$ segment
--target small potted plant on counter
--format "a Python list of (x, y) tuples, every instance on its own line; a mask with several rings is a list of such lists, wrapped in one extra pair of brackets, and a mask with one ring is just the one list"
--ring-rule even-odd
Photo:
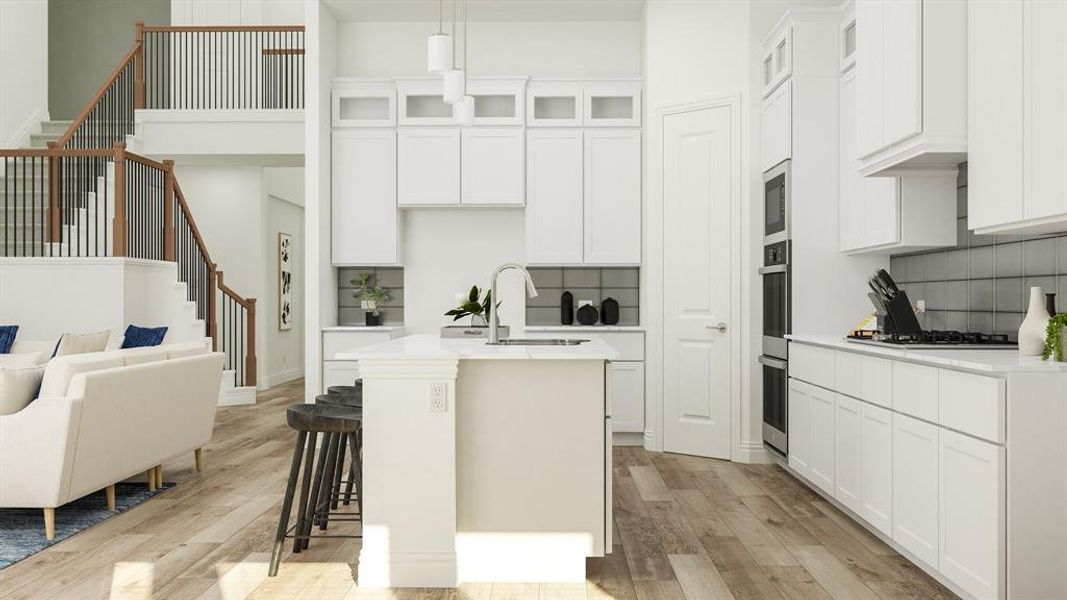
[[(488, 338), (488, 328), (492, 310), (498, 309), (501, 303), (493, 303), (490, 290), (482, 290), (476, 284), (467, 292), (460, 292), (455, 295), (457, 306), (444, 314), (453, 317), (453, 321), (457, 321), (465, 317), (471, 317), (470, 326), (454, 325), (442, 327), (441, 337), (450, 338), (464, 337), (483, 338)], [(509, 327), (500, 325), (499, 332), (501, 337), (506, 338), (509, 334)]]
[(1057, 362), (1064, 362), (1064, 352), (1063, 347), (1064, 331), (1067, 326), (1067, 313), (1058, 313), (1050, 318), (1046, 327), (1045, 348), (1041, 358), (1048, 361), (1050, 357)]
[(377, 284), (374, 274), (364, 272), (359, 274), (358, 279), (351, 280), (352, 284), (359, 287), (352, 297), (361, 300), (361, 307), (365, 312), (365, 325), (370, 326), (381, 326), (381, 315), (380, 308), (382, 304), (390, 299), (390, 292)]

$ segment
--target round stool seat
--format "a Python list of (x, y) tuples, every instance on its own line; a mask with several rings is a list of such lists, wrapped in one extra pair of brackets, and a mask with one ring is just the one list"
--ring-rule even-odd
[(341, 406), (356, 409), (362, 409), (362, 397), (358, 395), (325, 394), (316, 396), (316, 405), (326, 405)]
[(292, 406), (287, 409), (287, 422), (291, 428), (302, 431), (330, 433), (354, 433), (359, 430), (361, 422), (361, 411), (353, 408), (339, 405), (323, 404), (300, 404)]
[(331, 395), (358, 395), (362, 393), (362, 381), (357, 379), (356, 385), (350, 386), (328, 386), (327, 393)]

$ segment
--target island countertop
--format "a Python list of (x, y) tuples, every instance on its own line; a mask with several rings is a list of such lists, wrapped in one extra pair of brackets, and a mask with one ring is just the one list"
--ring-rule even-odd
[[(486, 339), (442, 338), (436, 335), (413, 335), (350, 350), (339, 352), (335, 355), (338, 360), (399, 359), (413, 359), (508, 360), (616, 360), (619, 355), (617, 351), (595, 335), (582, 335), (590, 341), (578, 345), (548, 346), (531, 345), (495, 346), (486, 345)], [(529, 337), (553, 337), (547, 335)]]

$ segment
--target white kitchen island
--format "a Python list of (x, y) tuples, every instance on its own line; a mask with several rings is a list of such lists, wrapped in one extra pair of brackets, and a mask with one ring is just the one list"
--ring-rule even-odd
[(485, 581), (584, 582), (586, 557), (602, 555), (611, 548), (611, 403), (610, 368), (617, 351), (595, 337), (578, 346), (487, 346), (485, 340), (449, 339), (423, 335), (402, 338), (337, 354), (345, 360), (358, 360), (363, 381), (364, 421), (364, 472), (363, 539), (358, 568), (358, 585), (366, 587), (453, 587), (460, 583)]

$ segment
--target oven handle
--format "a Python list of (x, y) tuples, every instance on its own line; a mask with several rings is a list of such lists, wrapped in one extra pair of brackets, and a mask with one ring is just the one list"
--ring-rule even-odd
[(787, 361), (782, 360), (773, 358), (766, 356), (760, 355), (757, 360), (761, 364), (772, 368), (781, 369), (786, 369), (788, 364)]
[(773, 266), (762, 267), (758, 269), (758, 274), (763, 275), (775, 273), (785, 273), (787, 270), (787, 265), (775, 265)]

